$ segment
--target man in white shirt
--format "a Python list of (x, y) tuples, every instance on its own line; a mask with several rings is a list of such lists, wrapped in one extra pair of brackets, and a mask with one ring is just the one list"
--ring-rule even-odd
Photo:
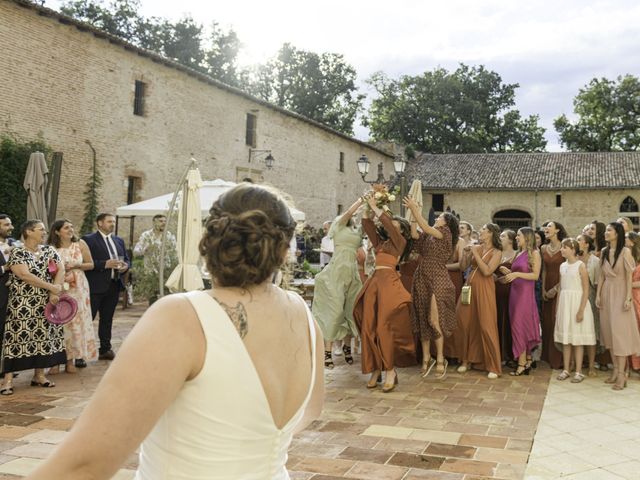
[(321, 239), (320, 256), (320, 265), (323, 269), (329, 262), (333, 254), (334, 250), (334, 244), (332, 239), (328, 235), (331, 225), (331, 221), (327, 221), (323, 223), (323, 229), (325, 236)]

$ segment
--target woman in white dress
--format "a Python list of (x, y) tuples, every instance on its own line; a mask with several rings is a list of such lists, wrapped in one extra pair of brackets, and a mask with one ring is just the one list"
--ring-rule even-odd
[(142, 441), (137, 480), (232, 479), (236, 480), (289, 479), (286, 469), (287, 450), (294, 433), (302, 429), (320, 413), (323, 399), (322, 337), (304, 301), (298, 296), (274, 286), (270, 280), (285, 259), (295, 224), (284, 201), (272, 191), (249, 183), (237, 186), (220, 197), (212, 207), (199, 248), (213, 277), (213, 290), (166, 296), (150, 307), (129, 335), (86, 408), (63, 443), (28, 478), (33, 480), (52, 479), (109, 479)]

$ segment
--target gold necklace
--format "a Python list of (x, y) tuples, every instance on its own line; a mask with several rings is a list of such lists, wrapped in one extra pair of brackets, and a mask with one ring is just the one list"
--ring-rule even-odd
[(561, 249), (561, 244), (556, 248), (552, 248), (552, 244), (550, 242), (547, 246), (547, 250), (549, 253), (549, 254), (553, 256), (554, 255)]

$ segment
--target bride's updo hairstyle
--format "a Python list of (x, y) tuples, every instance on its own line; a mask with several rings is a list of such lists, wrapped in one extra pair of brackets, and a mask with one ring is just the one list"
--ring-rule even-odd
[(274, 190), (253, 184), (245, 183), (237, 186), (222, 195), (211, 207), (206, 224), (206, 230), (199, 244), (200, 253), (205, 259), (208, 270), (217, 285), (229, 287), (247, 287), (265, 282), (282, 264), (286, 258), (286, 253), (296, 225), (285, 200)]

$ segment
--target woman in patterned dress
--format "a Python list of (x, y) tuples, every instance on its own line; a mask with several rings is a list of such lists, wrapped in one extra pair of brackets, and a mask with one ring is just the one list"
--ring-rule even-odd
[[(450, 337), (456, 326), (455, 310), (456, 290), (447, 269), (447, 263), (458, 241), (459, 226), (457, 218), (449, 212), (441, 213), (432, 228), (421, 214), (420, 207), (412, 198), (406, 197), (404, 203), (411, 211), (415, 220), (411, 225), (412, 235), (420, 254), (420, 261), (416, 270), (412, 287), (412, 320), (414, 332), (418, 335), (422, 344), (423, 356), (422, 374), (425, 378), (436, 364), (436, 378), (445, 379), (448, 361), (444, 357), (444, 339)], [(432, 339), (436, 347), (436, 359), (431, 359), (430, 352)], [(417, 226), (423, 231), (418, 233)]]
[[(45, 368), (64, 363), (66, 359), (62, 327), (52, 325), (45, 319), (44, 312), (47, 302), (57, 303), (61, 292), (64, 276), (64, 268), (59, 256), (53, 247), (42, 245), (46, 238), (46, 230), (41, 220), (28, 220), (22, 226), (21, 231), (24, 242), (24, 247), (13, 247), (7, 266), (11, 268), (12, 276), (2, 352), (1, 371), (5, 371), (3, 386), (0, 395), (13, 395), (13, 372), (34, 368), (34, 376), (31, 382), (31, 386), (50, 387), (56, 386), (46, 378), (44, 372)], [(57, 268), (55, 275), (51, 271)]]
[[(97, 360), (97, 352), (95, 335), (92, 322), (89, 285), (85, 275), (84, 271), (93, 269), (94, 265), (89, 248), (83, 240), (79, 240), (75, 235), (74, 227), (68, 220), (62, 219), (54, 222), (51, 228), (49, 239), (49, 245), (55, 247), (65, 266), (65, 280), (70, 286), (68, 293), (77, 301), (78, 309), (75, 318), (63, 326), (67, 361), (65, 369), (66, 373), (76, 373), (76, 367), (83, 368), (87, 366), (86, 360), (91, 361)], [(49, 374), (55, 374), (59, 372), (60, 367), (56, 366), (49, 370)]]

